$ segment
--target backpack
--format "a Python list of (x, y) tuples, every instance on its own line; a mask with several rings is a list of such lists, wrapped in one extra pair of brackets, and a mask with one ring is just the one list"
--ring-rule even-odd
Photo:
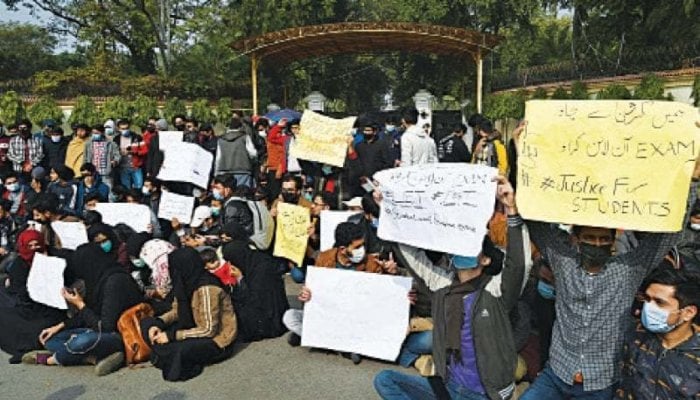
[(268, 209), (262, 202), (258, 201), (246, 200), (246, 203), (252, 214), (253, 218), (253, 234), (251, 235), (250, 240), (258, 250), (266, 250), (270, 247), (274, 233), (274, 221)]

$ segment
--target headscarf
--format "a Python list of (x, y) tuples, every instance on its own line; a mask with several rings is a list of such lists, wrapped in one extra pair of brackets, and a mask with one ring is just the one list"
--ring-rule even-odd
[(84, 281), (86, 292), (85, 301), (91, 308), (96, 307), (98, 310), (101, 302), (101, 294), (104, 284), (109, 276), (118, 273), (126, 273), (122, 266), (112, 258), (109, 254), (105, 253), (99, 245), (95, 243), (87, 243), (79, 247), (72, 256), (68, 265), (68, 269), (74, 279), (80, 279)]
[(17, 250), (20, 258), (26, 262), (31, 268), (34, 256), (37, 251), (30, 249), (28, 245), (32, 241), (37, 241), (40, 247), (38, 251), (42, 253), (46, 251), (46, 244), (43, 235), (39, 231), (32, 229), (26, 229), (18, 235), (17, 244)]
[(160, 239), (153, 239), (146, 242), (141, 249), (140, 253), (140, 257), (152, 271), (151, 280), (158, 290), (164, 293), (168, 293), (171, 289), (171, 281), (168, 266), (168, 259), (167, 255), (174, 251), (175, 247), (168, 242)]
[(205, 268), (204, 262), (197, 251), (188, 247), (178, 249), (168, 255), (169, 272), (172, 280), (174, 296), (177, 301), (178, 307), (178, 324), (180, 328), (184, 329), (193, 328), (195, 324), (192, 312), (192, 307), (191, 303), (194, 292), (201, 286), (217, 286), (221, 287), (221, 283), (217, 277), (208, 272)]
[(246, 241), (238, 239), (224, 245), (222, 251), (224, 259), (238, 268), (246, 275), (249, 271), (251, 265), (254, 264), (255, 251), (251, 249)]
[(119, 246), (121, 242), (118, 238), (111, 226), (103, 223), (96, 223), (91, 226), (87, 231), (90, 242), (94, 241), (95, 237), (99, 234), (102, 234), (107, 237), (107, 239), (111, 241), (112, 245), (112, 250), (108, 253), (116, 257), (118, 252)]
[(139, 233), (135, 233), (129, 236), (126, 243), (127, 254), (131, 257), (138, 258), (141, 250), (144, 245), (149, 239), (149, 235), (143, 232)]

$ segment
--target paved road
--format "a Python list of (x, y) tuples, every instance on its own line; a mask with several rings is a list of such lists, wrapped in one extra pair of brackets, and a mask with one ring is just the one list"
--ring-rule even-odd
[[(142, 400), (231, 399), (378, 399), (372, 385), (373, 378), (378, 371), (388, 368), (409, 371), (391, 364), (364, 359), (357, 367), (349, 360), (336, 355), (300, 347), (291, 348), (284, 337), (240, 346), (232, 358), (222, 363), (207, 367), (199, 377), (184, 383), (170, 383), (163, 380), (158, 369), (151, 367), (132, 369), (126, 368), (105, 377), (95, 377), (92, 367), (53, 367), (7, 364), (7, 354), (0, 352), (0, 388), (0, 400), (27, 399), (69, 400), (76, 399)], [(298, 291), (298, 286), (288, 282), (287, 292), (294, 307), (298, 302), (293, 297)]]

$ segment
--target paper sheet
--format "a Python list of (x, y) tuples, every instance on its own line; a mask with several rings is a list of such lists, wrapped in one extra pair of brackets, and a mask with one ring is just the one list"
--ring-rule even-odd
[(158, 134), (159, 150), (166, 152), (173, 144), (180, 143), (183, 141), (184, 132), (180, 131), (159, 131)]
[(347, 221), (349, 217), (358, 213), (357, 211), (339, 211), (323, 210), (320, 215), (320, 251), (324, 251), (332, 248), (335, 241), (335, 228), (341, 223)]
[(27, 280), (27, 287), (30, 297), (36, 302), (60, 309), (64, 310), (68, 308), (65, 300), (60, 293), (64, 283), (63, 273), (66, 267), (66, 261), (62, 258), (46, 256), (40, 253), (36, 253)]
[(98, 203), (95, 210), (101, 214), (103, 223), (114, 226), (119, 223), (123, 223), (129, 226), (137, 232), (148, 232), (148, 227), (151, 223), (151, 209), (145, 205), (125, 203)]
[(196, 144), (180, 142), (172, 144), (165, 153), (164, 161), (157, 178), (164, 181), (175, 181), (188, 182), (203, 188), (207, 188), (213, 161), (213, 155)]
[(300, 266), (303, 261), (308, 243), (308, 230), (310, 223), (310, 210), (307, 208), (278, 201), (277, 222), (274, 252), (274, 256), (286, 258)]
[(51, 223), (51, 227), (60, 239), (62, 247), (70, 250), (74, 250), (82, 244), (89, 243), (85, 226), (82, 222), (70, 222), (56, 221)]
[(300, 133), (293, 144), (290, 148), (290, 154), (294, 157), (301, 159), (319, 162), (339, 167), (343, 167), (347, 152), (348, 146), (347, 142), (356, 117), (350, 117), (339, 120), (324, 116), (309, 110), (305, 110), (302, 116), (300, 124)]
[(166, 191), (162, 191), (160, 202), (159, 204), (158, 217), (169, 221), (176, 217), (181, 224), (190, 224), (195, 202), (195, 198), (191, 196), (184, 196), (174, 193)]

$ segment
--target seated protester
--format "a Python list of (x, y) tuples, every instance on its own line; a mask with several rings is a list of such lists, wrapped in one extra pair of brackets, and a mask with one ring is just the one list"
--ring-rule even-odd
[(16, 247), (18, 255), (9, 271), (9, 282), (3, 282), (1, 286), (6, 289), (0, 289), (0, 326), (4, 327), (0, 331), (0, 349), (11, 355), (10, 363), (19, 363), (24, 353), (41, 348), (38, 338), (42, 330), (59, 322), (65, 318), (65, 312), (36, 302), (30, 298), (26, 285), (27, 280), (36, 252), (45, 253), (46, 247), (41, 233), (32, 229), (28, 229), (19, 234)]
[[(208, 271), (218, 278), (224, 287), (231, 290), (242, 278), (242, 274), (240, 270), (227, 261), (222, 261), (214, 248), (210, 247), (205, 247), (198, 251), (200, 256), (204, 262), (206, 270)], [(239, 339), (240, 337), (240, 325), (239, 327)], [(240, 318), (239, 320), (239, 326), (240, 324)]]
[(19, 218), (19, 225), (22, 225), (31, 214), (31, 210), (34, 206), (42, 194), (45, 192), (47, 183), (46, 180), (46, 172), (43, 167), (37, 167), (33, 169), (31, 176), (31, 181), (29, 187), (25, 193), (23, 206), (25, 211), (24, 216), (25, 217)]
[(28, 216), (28, 210), (26, 208), (26, 200), (27, 194), (19, 182), (19, 178), (17, 174), (11, 171), (4, 179), (4, 186), (6, 190), (2, 194), (2, 199), (11, 202), (10, 212), (17, 224), (21, 225), (25, 222)]
[(154, 366), (162, 370), (162, 377), (168, 381), (184, 381), (198, 376), (202, 371), (204, 366), (224, 359), (231, 354), (232, 344), (237, 334), (237, 323), (230, 295), (223, 289), (219, 279), (205, 270), (203, 260), (194, 249), (185, 248), (176, 250), (168, 256), (169, 272), (172, 279), (174, 299), (171, 310), (155, 318), (147, 318), (141, 321), (141, 328), (144, 339), (152, 346), (151, 360)]
[[(401, 398), (432, 399), (442, 398), (477, 399), (509, 399), (516, 388), (513, 381), (517, 357), (508, 314), (515, 305), (520, 294), (525, 268), (522, 221), (512, 218), (509, 222), (507, 250), (504, 263), (504, 253), (494, 247), (487, 235), (484, 239), (482, 251), (477, 257), (450, 255), (448, 268), (430, 261), (424, 250), (405, 245), (399, 245), (400, 252), (407, 261), (407, 267), (419, 275), (433, 292), (432, 306), (433, 328), (433, 358), (437, 377), (431, 380), (390, 370), (383, 371), (375, 377), (374, 386), (380, 396), (385, 399)], [(499, 177), (498, 200), (508, 207), (508, 216), (516, 216), (512, 189), (504, 177)]]
[(361, 200), (362, 212), (348, 218), (348, 221), (358, 224), (362, 229), (364, 233), (366, 247), (369, 253), (380, 253), (385, 260), (392, 247), (391, 243), (378, 238), (377, 231), (379, 222), (380, 208), (372, 193), (366, 193)]
[(77, 186), (75, 205), (74, 211), (76, 215), (83, 215), (86, 198), (90, 195), (94, 193), (98, 195), (102, 202), (108, 201), (109, 192), (110, 190), (108, 186), (102, 182), (102, 179), (97, 172), (95, 166), (90, 163), (86, 163), (81, 166), (80, 171), (82, 177)]
[(312, 225), (314, 226), (313, 233), (309, 238), (307, 250), (307, 257), (315, 259), (318, 255), (320, 248), (320, 232), (321, 212), (330, 210), (337, 209), (335, 196), (326, 192), (322, 192), (312, 197), (311, 220)]
[(223, 208), (221, 214), (222, 226), (230, 222), (236, 222), (243, 226), (248, 234), (252, 236), (254, 229), (254, 224), (252, 212), (248, 206), (244, 197), (240, 197), (236, 191), (237, 187), (236, 180), (232, 175), (221, 175), (214, 178), (212, 186), (213, 199), (223, 202)]
[(222, 248), (223, 258), (235, 268), (239, 269), (242, 275), (237, 285), (233, 287), (232, 296), (238, 321), (239, 337), (244, 342), (258, 341), (267, 338), (279, 337), (287, 331), (282, 322), (283, 315), (289, 308), (283, 276), (286, 270), (279, 268), (278, 264), (270, 254), (256, 249), (250, 242), (249, 238), (242, 227), (234, 222), (223, 227), (228, 241)]
[(697, 399), (700, 392), (700, 331), (698, 327), (700, 302), (700, 275), (685, 269), (678, 270), (665, 266), (659, 266), (646, 278), (642, 288), (644, 302), (641, 315), (641, 322), (623, 347), (623, 357), (622, 380), (616, 394), (618, 399), (655, 399), (664, 400)]
[(150, 285), (150, 270), (144, 260), (140, 258), (140, 253), (145, 243), (149, 241), (151, 236), (146, 233), (142, 232), (140, 233), (136, 233), (128, 237), (126, 241), (126, 250), (131, 263), (131, 274), (141, 290), (145, 291), (146, 286)]
[(164, 313), (171, 309), (173, 298), (172, 285), (169, 272), (168, 255), (177, 249), (168, 242), (160, 239), (153, 239), (144, 243), (139, 254), (139, 258), (143, 261), (148, 269), (149, 278), (144, 288), (147, 301), (154, 309), (156, 315)]
[(222, 229), (217, 218), (212, 214), (212, 208), (208, 206), (200, 206), (195, 208), (190, 226), (191, 228), (191, 235), (201, 237), (205, 246), (209, 246), (218, 247), (220, 244), (220, 236)]
[(677, 248), (682, 262), (686, 267), (696, 272), (700, 272), (700, 201), (696, 201), (691, 211), (689, 220), (682, 232), (682, 235), (677, 244)]
[(72, 215), (64, 216), (60, 214), (58, 197), (52, 193), (44, 193), (32, 209), (33, 217), (33, 221), (39, 225), (47, 247), (49, 255), (67, 258), (71, 250), (63, 249), (60, 239), (51, 226), (52, 222), (56, 221), (75, 222), (79, 222), (79, 219)]
[(302, 181), (300, 177), (288, 174), (282, 177), (281, 186), (281, 192), (277, 199), (272, 203), (271, 210), (272, 216), (275, 217), (277, 213), (277, 204), (280, 202), (301, 206), (309, 209), (313, 209), (313, 204), (301, 195), (302, 185)]
[[(152, 209), (150, 209), (150, 222), (147, 233), (154, 238), (161, 238), (163, 233), (162, 232), (160, 220)], [(143, 204), (143, 198), (142, 194), (139, 190), (131, 189), (126, 192), (125, 201), (126, 203), (135, 204)]]
[[(126, 271), (105, 253), (98, 244), (90, 243), (80, 246), (75, 252), (69, 265), (70, 274), (84, 283), (84, 294), (77, 288), (63, 288), (61, 294), (76, 311), (71, 318), (43, 330), (39, 336), (40, 341), (49, 352), (29, 352), (22, 357), (23, 363), (67, 366), (87, 364), (95, 364), (95, 372), (97, 376), (107, 375), (119, 369), (125, 363), (123, 341), (117, 329), (117, 322), (122, 313), (140, 302), (142, 296), (136, 284)], [(73, 287), (82, 285), (74, 283)]]
[(87, 232), (89, 241), (98, 245), (103, 251), (103, 252), (120, 265), (127, 271), (130, 271), (130, 261), (127, 254), (125, 244), (119, 239), (111, 226), (103, 223), (91, 225)]
[(67, 215), (75, 215), (75, 209), (77, 186), (73, 182), (74, 172), (68, 167), (64, 165), (60, 165), (50, 169), (52, 170), (49, 175), (50, 179), (50, 182), (47, 187), (47, 193), (53, 193), (58, 197), (59, 203), (58, 208), (60, 214)]
[(102, 222), (102, 217), (100, 213), (96, 211), (92, 210), (87, 210), (84, 215), (84, 221), (83, 221), (87, 229), (96, 224), (101, 224)]
[(11, 202), (4, 200), (0, 200), (0, 274), (4, 272), (5, 270), (4, 266), (15, 257), (9, 255), (14, 251), (14, 244), (16, 240), (15, 236), (17, 227), (10, 213), (11, 206)]
[[(358, 225), (345, 221), (337, 226), (335, 232), (335, 244), (333, 248), (321, 253), (316, 261), (315, 267), (336, 268), (343, 270), (364, 272), (397, 274), (396, 264), (393, 260), (381, 261), (374, 255), (367, 255), (365, 251), (363, 233)], [(284, 314), (283, 322), (290, 331), (289, 343), (293, 346), (298, 346), (302, 332), (303, 310), (290, 309)], [(298, 299), (303, 303), (310, 301), (311, 295), (309, 288), (303, 287)], [(360, 363), (359, 355), (352, 354), (354, 364)]]

